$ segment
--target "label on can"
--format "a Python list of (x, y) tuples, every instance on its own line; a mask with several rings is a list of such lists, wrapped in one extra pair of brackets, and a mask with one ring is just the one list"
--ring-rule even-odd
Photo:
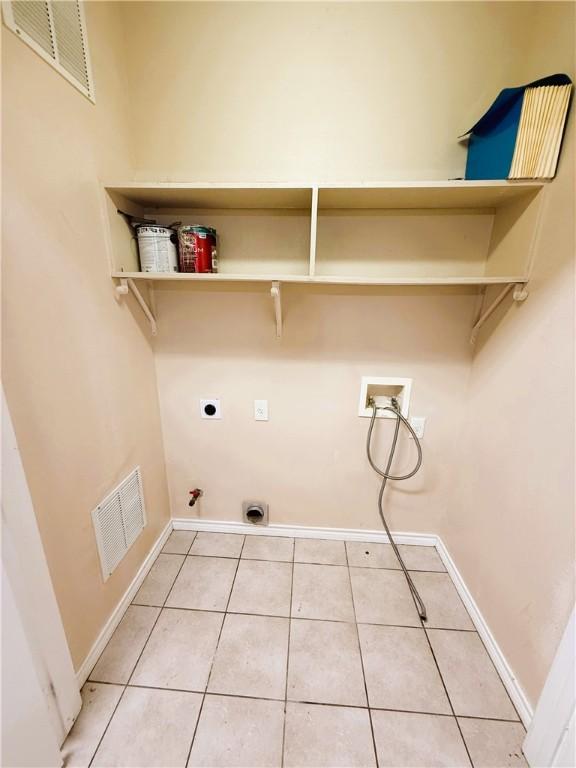
[(216, 252), (216, 230), (208, 227), (186, 225), (179, 228), (178, 233), (180, 249), (180, 271), (187, 272), (209, 273), (217, 270), (217, 261), (214, 256)]
[(141, 271), (146, 272), (177, 272), (177, 250), (175, 242), (175, 233), (171, 228), (149, 225), (144, 225), (137, 228), (137, 237)]

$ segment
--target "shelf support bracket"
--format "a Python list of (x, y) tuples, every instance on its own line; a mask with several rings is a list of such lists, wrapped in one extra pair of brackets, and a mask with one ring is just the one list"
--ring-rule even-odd
[(502, 288), (500, 292), (486, 309), (482, 305), (472, 328), (470, 339), (471, 345), (475, 344), (479, 332), (481, 328), (510, 292), (513, 288), (513, 300), (517, 302), (522, 302), (529, 296), (525, 283), (510, 283)]
[(157, 329), (156, 318), (141, 294), (136, 284), (132, 278), (121, 278), (118, 285), (116, 287), (116, 292), (118, 296), (122, 296), (126, 295), (131, 291), (137, 301), (150, 324), (152, 335), (157, 335)]
[(273, 300), (274, 306), (276, 325), (276, 334), (277, 338), (281, 338), (283, 328), (282, 313), (281, 294), (280, 281), (273, 281), (271, 288), (271, 296)]

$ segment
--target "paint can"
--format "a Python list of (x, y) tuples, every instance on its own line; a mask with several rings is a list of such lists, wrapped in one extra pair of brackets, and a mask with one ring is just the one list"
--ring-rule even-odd
[(217, 232), (213, 228), (195, 225), (186, 225), (178, 227), (179, 254), (180, 272), (214, 273), (218, 271), (217, 258)]
[(137, 237), (141, 272), (178, 272), (177, 234), (172, 228), (155, 225), (138, 225), (137, 230)]

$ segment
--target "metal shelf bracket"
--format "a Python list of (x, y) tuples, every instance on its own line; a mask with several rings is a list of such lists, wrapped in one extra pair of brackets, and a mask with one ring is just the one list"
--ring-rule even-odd
[(157, 329), (156, 318), (141, 294), (136, 284), (132, 278), (121, 278), (118, 285), (116, 287), (116, 292), (118, 296), (125, 296), (131, 291), (137, 301), (150, 324), (152, 334), (157, 335)]
[(482, 302), (471, 332), (470, 343), (475, 344), (478, 334), (481, 328), (510, 292), (513, 290), (512, 297), (515, 302), (523, 302), (528, 296), (527, 287), (525, 283), (509, 283), (511, 284), (505, 285), (488, 307), (484, 309), (484, 303), (486, 295), (486, 289), (484, 289)]
[(282, 337), (283, 324), (282, 313), (281, 294), (280, 281), (273, 281), (272, 284), (270, 293), (273, 300), (274, 306), (276, 325), (276, 335), (278, 339)]

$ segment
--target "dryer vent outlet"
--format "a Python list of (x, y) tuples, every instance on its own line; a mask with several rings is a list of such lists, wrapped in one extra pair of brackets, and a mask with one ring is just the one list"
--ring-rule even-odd
[(268, 525), (268, 504), (261, 501), (244, 501), (242, 504), (243, 516), (244, 520), (250, 523), (260, 525)]

